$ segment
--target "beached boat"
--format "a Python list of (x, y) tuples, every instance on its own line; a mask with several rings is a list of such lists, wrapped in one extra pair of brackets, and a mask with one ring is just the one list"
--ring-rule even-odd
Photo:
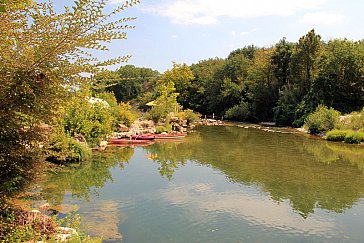
[(172, 133), (174, 134), (155, 134), (155, 139), (172, 139), (183, 138), (188, 134), (182, 133), (174, 133), (176, 134)]
[(108, 144), (108, 147), (144, 147), (149, 146), (155, 143), (153, 142), (149, 142), (151, 143), (123, 143), (125, 144), (112, 143)]
[(144, 140), (128, 139), (112, 139), (108, 140), (108, 143), (111, 144), (142, 144), (149, 143), (152, 141), (148, 140)]
[(132, 135), (132, 139), (141, 140), (153, 140), (155, 139), (155, 135), (153, 134), (141, 134), (137, 135)]

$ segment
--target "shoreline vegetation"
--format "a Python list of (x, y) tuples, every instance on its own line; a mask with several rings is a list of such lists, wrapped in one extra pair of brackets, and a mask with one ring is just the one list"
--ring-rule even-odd
[[(96, 0), (74, 1), (74, 8), (65, 8), (63, 12), (57, 13), (52, 3), (37, 3), (33, 0), (20, 3), (3, 3), (0, 12), (0, 26), (7, 26), (0, 31), (0, 96), (2, 101), (0, 112), (0, 241), (29, 241), (49, 239), (55, 231), (53, 218), (14, 206), (11, 201), (43, 174), (48, 163), (64, 167), (90, 160), (92, 156), (92, 148), (97, 146), (114, 132), (144, 133), (150, 125), (152, 133), (184, 132), (206, 114), (213, 114), (211, 119), (204, 120), (205, 125), (219, 125), (224, 124), (213, 118), (251, 123), (269, 121), (268, 126), (250, 126), (268, 132), (288, 132), (279, 126), (303, 127), (311, 134), (325, 136), (326, 140), (358, 144), (364, 142), (364, 40), (333, 39), (325, 42), (313, 29), (294, 43), (282, 38), (275, 46), (267, 47), (246, 46), (232, 51), (227, 58), (213, 58), (190, 65), (173, 63), (172, 68), (161, 74), (153, 69), (124, 65), (115, 71), (105, 70), (105, 66), (115, 65), (128, 60), (128, 56), (102, 61), (97, 60), (84, 50), (107, 50), (106, 42), (126, 39), (125, 31), (135, 28), (129, 23), (136, 19), (131, 17), (114, 20), (115, 15), (139, 3), (138, 0), (127, 1), (109, 13), (105, 13), (106, 1)], [(287, 129), (293, 132), (302, 132), (302, 130)], [(251, 125), (240, 124), (245, 129)], [(271, 129), (273, 122), (278, 128)], [(39, 228), (50, 228), (43, 232)], [(141, 117), (139, 124), (134, 123)]]

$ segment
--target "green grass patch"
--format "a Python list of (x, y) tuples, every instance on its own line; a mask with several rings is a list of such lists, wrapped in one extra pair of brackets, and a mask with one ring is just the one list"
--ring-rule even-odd
[(344, 141), (345, 143), (358, 144), (362, 142), (363, 140), (364, 142), (364, 132), (356, 131), (349, 131), (346, 135)]
[(326, 133), (326, 139), (329, 141), (344, 141), (347, 134), (348, 132), (349, 134), (350, 130), (339, 130), (335, 129)]

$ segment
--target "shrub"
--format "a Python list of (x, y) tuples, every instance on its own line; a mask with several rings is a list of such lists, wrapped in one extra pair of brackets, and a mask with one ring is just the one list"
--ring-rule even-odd
[(159, 134), (164, 132), (168, 132), (166, 127), (164, 126), (156, 126), (156, 132), (154, 133)]
[(161, 106), (153, 106), (150, 110), (146, 112), (146, 118), (149, 119), (153, 120), (156, 123), (160, 121), (161, 119), (166, 117), (168, 113), (167, 113), (166, 109)]
[(125, 103), (121, 102), (120, 103), (118, 106), (116, 118), (117, 123), (121, 123), (129, 127), (135, 120), (136, 118), (136, 114), (129, 103)]
[(51, 135), (49, 147), (47, 151), (47, 160), (51, 162), (57, 163), (61, 163), (78, 162), (85, 161), (91, 158), (92, 152), (85, 143), (82, 143), (67, 135), (61, 131), (58, 131)]
[(200, 114), (193, 112), (193, 110), (189, 109), (182, 111), (176, 114), (177, 117), (181, 120), (186, 120), (188, 125), (199, 120), (200, 118)]
[(330, 141), (344, 141), (344, 140), (346, 136), (349, 131), (347, 130), (335, 130), (337, 129), (327, 132), (326, 137), (327, 140)]
[(245, 121), (251, 114), (249, 107), (249, 104), (245, 102), (241, 102), (240, 104), (236, 105), (231, 108), (227, 110), (225, 114), (227, 119), (238, 120)]
[(345, 120), (345, 121), (342, 122), (341, 127), (346, 128), (344, 129), (360, 130), (364, 130), (364, 108), (359, 112), (353, 112), (349, 114)]
[(306, 119), (304, 126), (308, 129), (309, 133), (313, 134), (317, 134), (324, 131), (328, 131), (333, 129), (339, 121), (339, 119), (340, 113), (332, 108), (327, 108), (326, 106), (320, 105), (316, 108), (315, 112), (311, 113)]
[(66, 107), (65, 111), (64, 120), (64, 128), (65, 132), (73, 136), (77, 134), (82, 134), (86, 139), (88, 143), (93, 144), (97, 144), (101, 139), (105, 137), (112, 132), (113, 128), (113, 119), (111, 109), (108, 103), (93, 99), (91, 103), (91, 98), (86, 98), (81, 96), (72, 97), (70, 104)]
[(364, 141), (364, 132), (350, 131), (346, 134), (344, 141), (345, 143), (358, 144), (363, 141)]

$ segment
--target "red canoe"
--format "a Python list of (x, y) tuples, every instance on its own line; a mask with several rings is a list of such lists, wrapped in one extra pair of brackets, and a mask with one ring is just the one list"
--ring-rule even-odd
[(142, 134), (138, 135), (132, 135), (132, 139), (141, 140), (153, 140), (155, 139), (155, 135), (153, 134)]
[(138, 144), (149, 143), (152, 141), (148, 140), (144, 140), (128, 139), (112, 139), (108, 140), (108, 143), (113, 144)]
[(187, 135), (183, 133), (177, 133), (179, 134), (175, 133), (177, 134), (155, 134), (155, 139), (172, 139), (183, 138)]

